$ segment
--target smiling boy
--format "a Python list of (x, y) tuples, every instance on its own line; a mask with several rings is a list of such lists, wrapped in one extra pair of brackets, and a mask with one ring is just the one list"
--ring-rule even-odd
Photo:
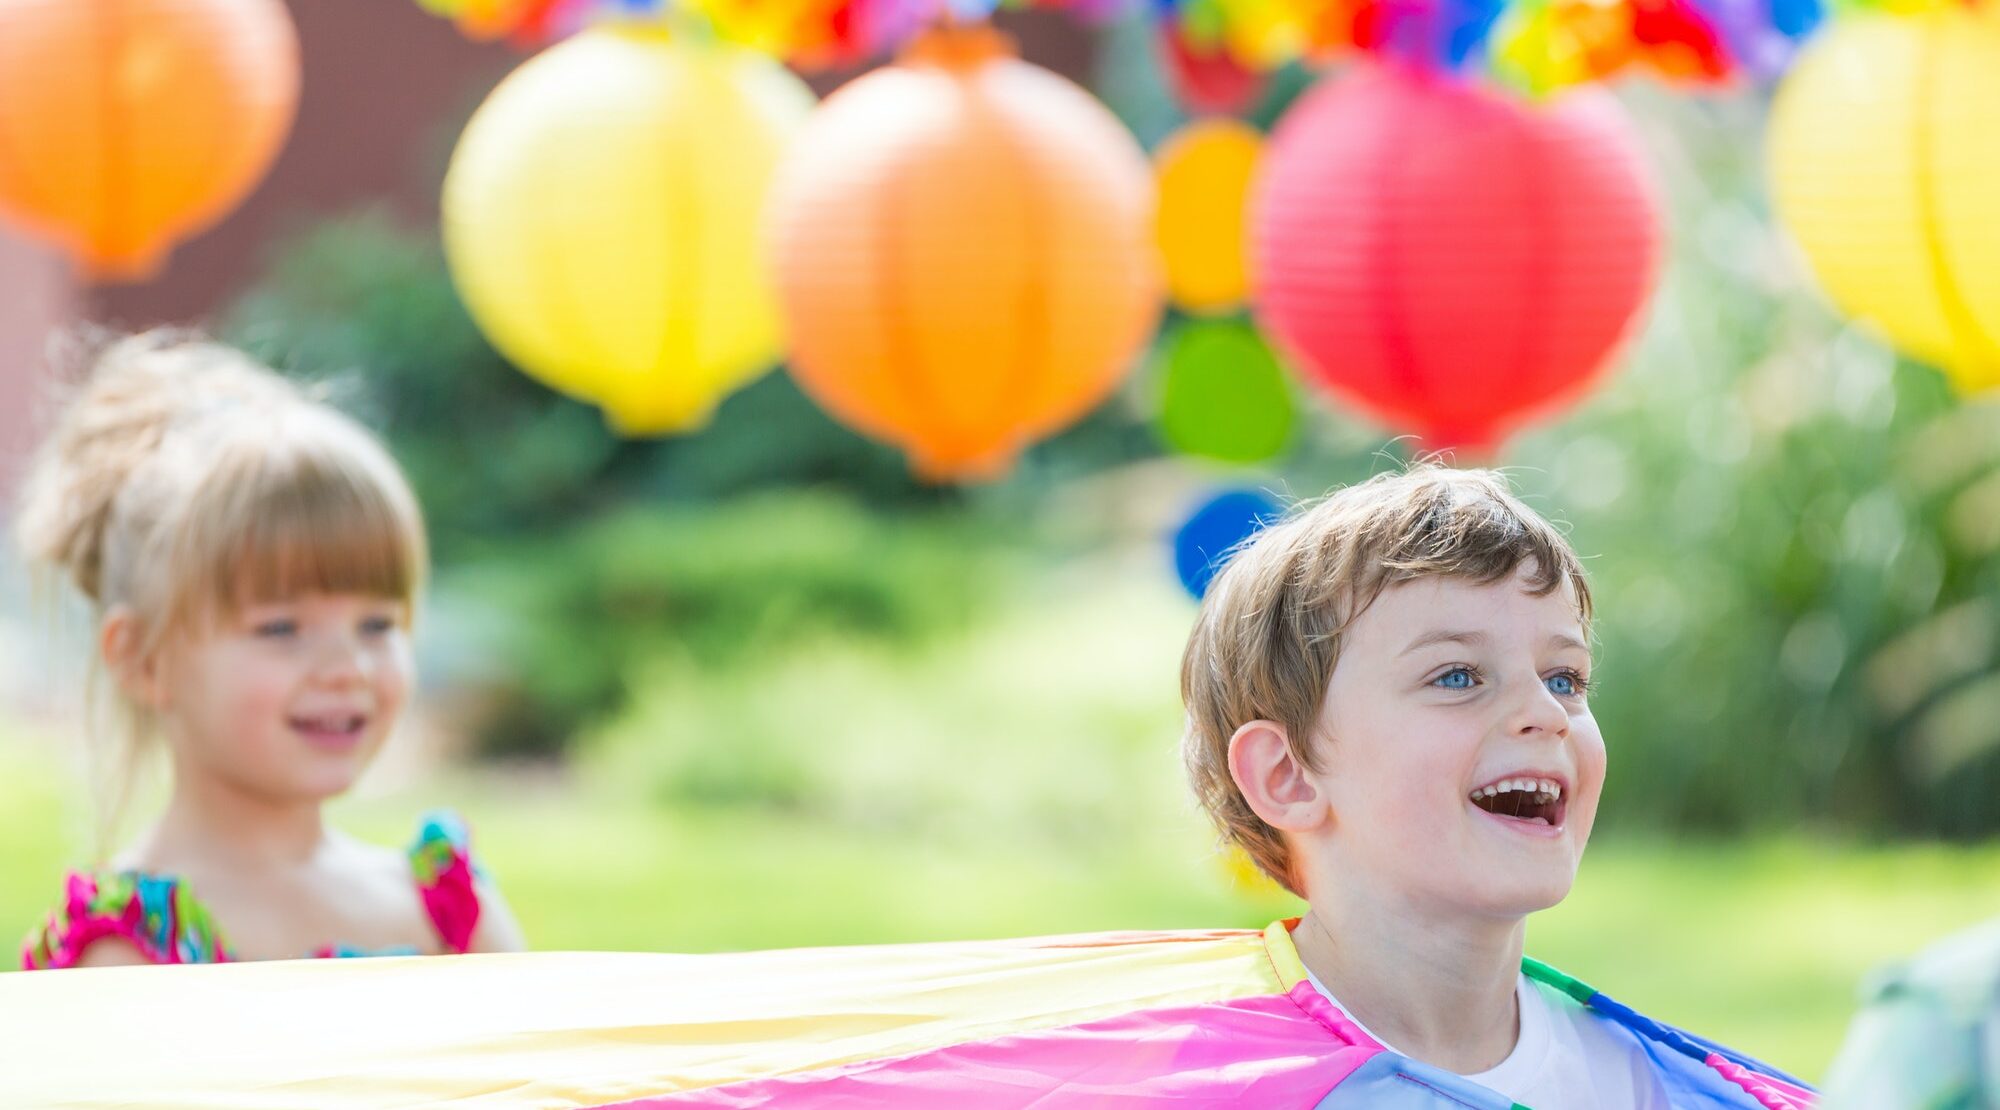
[(1313, 988), (1389, 1054), (1431, 1067), (1436, 1086), (1543, 1110), (1649, 1110), (1673, 1106), (1786, 1106), (1807, 1093), (1763, 1066), (1643, 1018), (1523, 956), (1526, 918), (1568, 895), (1593, 825), (1606, 769), (1606, 746), (1589, 707), (1591, 598), (1580, 560), (1560, 533), (1514, 497), (1497, 474), (1426, 466), (1373, 479), (1294, 512), (1240, 551), (1212, 585), (1185, 654), (1182, 681), (1189, 718), (1183, 753), (1197, 794), (1224, 833), (1268, 874), (1309, 903), (1289, 936)]

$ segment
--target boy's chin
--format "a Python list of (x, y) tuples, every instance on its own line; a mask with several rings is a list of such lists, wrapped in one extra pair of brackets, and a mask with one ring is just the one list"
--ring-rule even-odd
[(1466, 893), (1475, 912), (1496, 917), (1523, 917), (1557, 906), (1568, 896), (1574, 884), (1575, 872), (1523, 868), (1488, 872)]

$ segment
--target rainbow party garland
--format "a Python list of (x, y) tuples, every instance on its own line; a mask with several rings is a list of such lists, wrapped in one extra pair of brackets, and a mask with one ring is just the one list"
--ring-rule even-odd
[(888, 55), (926, 25), (945, 20), (977, 21), (1002, 8), (1060, 9), (1094, 21), (1119, 16), (1140, 5), (1199, 50), (1225, 53), (1243, 66), (1266, 70), (1295, 60), (1330, 61), (1354, 53), (1385, 55), (1448, 71), (1483, 70), (1517, 87), (1543, 92), (1638, 71), (1683, 83), (1714, 84), (1773, 78), (1786, 68), (1800, 44), (1827, 19), (1853, 7), (1912, 13), (1976, 0), (417, 0), (427, 10), (453, 19), (469, 35), (539, 44), (603, 19), (631, 19), (690, 25), (805, 68), (858, 63)]

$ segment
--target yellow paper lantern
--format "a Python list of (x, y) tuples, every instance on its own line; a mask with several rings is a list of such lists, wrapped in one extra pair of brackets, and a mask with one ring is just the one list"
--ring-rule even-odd
[(2000, 385), (2000, 142), (2000, 19), (1993, 10), (1954, 6), (1909, 17), (1855, 12), (1842, 17), (1806, 51), (1776, 98), (1768, 142), (1776, 211), (1799, 243), (1823, 287), (1842, 310), (1875, 324), (1903, 351), (1943, 368), (1957, 387), (1968, 392)]
[(1178, 305), (1192, 312), (1224, 312), (1239, 306), (1248, 293), (1249, 277), (1245, 234), (1247, 197), (1262, 147), (1262, 137), (1254, 128), (1230, 118), (1201, 119), (1174, 134), (1154, 154), (1159, 196), (1155, 222), (1169, 294)]
[(625, 434), (669, 434), (700, 427), (722, 397), (771, 366), (781, 353), (778, 319), (762, 263), (761, 208), (774, 168), (814, 100), (802, 82), (769, 58), (740, 49), (677, 43), (656, 29), (619, 28), (588, 31), (542, 53), (505, 80), (474, 116), (458, 146), (444, 185), (443, 228), (453, 279), (473, 316), (497, 348), (518, 366), (558, 390), (598, 403)]
[(291, 129), (300, 85), (297, 33), (280, 0), (0, 0), (0, 215), (31, 234), (61, 246), (88, 276), (102, 280), (136, 281), (155, 275), (172, 246), (218, 222), (261, 181)]

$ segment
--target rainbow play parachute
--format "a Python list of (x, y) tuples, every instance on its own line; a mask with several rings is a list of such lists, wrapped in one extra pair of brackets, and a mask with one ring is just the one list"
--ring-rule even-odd
[[(696, 956), (567, 953), (135, 968), (0, 975), (0, 1039), (10, 1057), (0, 1076), (0, 1104), (45, 1108), (310, 1107), (326, 1110), (463, 1103), (488, 1108), (938, 1108), (957, 1110), (1206, 1107), (1441, 1110), (1518, 1110), (1487, 1090), (1384, 1049), (1314, 990), (1281, 922), (1265, 931), (1170, 932)], [(1529, 960), (1527, 974), (1585, 1005), (1643, 1046), (1675, 1107), (1802, 1110), (1812, 1095), (1766, 1067), (1633, 1013), (1585, 985)]]

